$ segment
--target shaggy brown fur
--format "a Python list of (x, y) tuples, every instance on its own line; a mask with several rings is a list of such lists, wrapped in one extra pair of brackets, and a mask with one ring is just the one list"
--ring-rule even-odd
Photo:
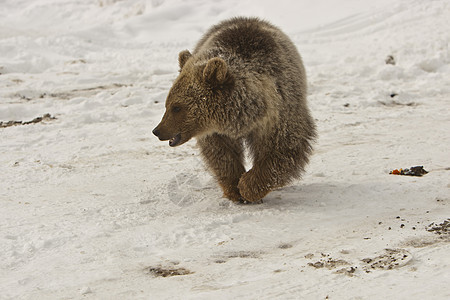
[[(233, 18), (212, 27), (197, 44), (192, 54), (186, 50), (179, 54), (180, 73), (169, 93), (166, 102), (166, 111), (161, 122), (153, 131), (161, 140), (169, 140), (170, 146), (178, 146), (193, 137), (197, 137), (202, 156), (220, 184), (226, 197), (236, 202), (246, 201), (257, 202), (274, 189), (285, 185), (301, 175), (312, 151), (311, 143), (316, 135), (314, 122), (309, 112), (306, 99), (307, 91), (306, 76), (300, 55), (288, 37), (273, 25), (255, 18)], [(253, 166), (247, 173), (244, 167), (244, 151), (247, 147), (253, 162)]]

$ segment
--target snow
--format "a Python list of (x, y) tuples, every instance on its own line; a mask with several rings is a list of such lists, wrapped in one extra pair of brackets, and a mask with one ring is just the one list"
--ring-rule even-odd
[[(29, 121), (48, 113), (57, 119), (0, 129), (0, 299), (326, 299), (449, 299), (450, 248), (448, 231), (437, 234), (426, 230), (431, 223), (440, 224), (449, 218), (450, 74), (450, 5), (449, 1), (391, 0), (364, 1), (346, 0), (285, 1), (127, 0), (34, 0), (3, 0), (0, 11), (0, 122)], [(218, 21), (236, 15), (256, 15), (275, 23), (290, 35), (303, 57), (309, 78), (309, 102), (320, 133), (311, 162), (303, 179), (269, 194), (261, 205), (238, 206), (221, 197), (221, 191), (201, 161), (194, 141), (173, 149), (150, 134), (163, 115), (165, 96), (178, 72), (177, 53), (192, 48), (205, 30)], [(423, 177), (389, 176), (389, 170), (420, 165), (431, 172)], [(388, 55), (395, 57), (395, 66), (384, 62)]]

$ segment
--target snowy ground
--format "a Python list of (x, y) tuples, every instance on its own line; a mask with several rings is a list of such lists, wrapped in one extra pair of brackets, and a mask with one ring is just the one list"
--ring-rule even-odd
[[(450, 238), (445, 228), (428, 231), (450, 218), (450, 158), (448, 154), (450, 145), (450, 3), (446, 0), (424, 1), (416, 0), (338, 1), (150, 0), (146, 1), (90, 0), (4, 0), (0, 4), (0, 122), (29, 121), (48, 113), (53, 117), (34, 124), (0, 127), (0, 299), (413, 299), (442, 299), (450, 297)], [(164, 99), (178, 70), (177, 55), (180, 50), (191, 49), (209, 26), (233, 15), (257, 15), (275, 23), (290, 35), (303, 56), (309, 77), (309, 102), (321, 135), (304, 179), (268, 195), (262, 205), (236, 206), (226, 200), (201, 161), (194, 141), (173, 149), (150, 134), (164, 112)], [(423, 165), (430, 173), (422, 177), (390, 176), (388, 170)], [(396, 65), (384, 63), (388, 55), (395, 57)]]

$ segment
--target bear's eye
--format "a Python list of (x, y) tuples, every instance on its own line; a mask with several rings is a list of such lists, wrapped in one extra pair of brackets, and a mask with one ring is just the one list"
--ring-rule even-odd
[(177, 113), (181, 111), (181, 107), (177, 106), (175, 106), (172, 108), (172, 112)]

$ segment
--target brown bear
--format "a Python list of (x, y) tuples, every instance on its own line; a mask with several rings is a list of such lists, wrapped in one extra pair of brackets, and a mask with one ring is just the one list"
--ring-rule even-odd
[[(300, 55), (292, 42), (281, 30), (267, 22), (254, 18), (237, 17), (222, 22), (208, 30), (197, 44), (192, 54), (187, 49), (179, 53), (180, 72), (168, 94), (165, 104), (166, 110), (160, 124), (152, 131), (161, 140), (169, 140), (170, 147), (178, 146), (196, 136), (202, 156), (223, 190), (224, 196), (235, 202), (258, 202), (272, 190), (288, 184), (292, 179), (300, 177), (312, 151), (312, 142), (316, 136), (315, 124), (307, 106), (307, 86), (305, 70)], [(248, 149), (253, 166), (248, 172), (244, 167), (244, 149)]]

